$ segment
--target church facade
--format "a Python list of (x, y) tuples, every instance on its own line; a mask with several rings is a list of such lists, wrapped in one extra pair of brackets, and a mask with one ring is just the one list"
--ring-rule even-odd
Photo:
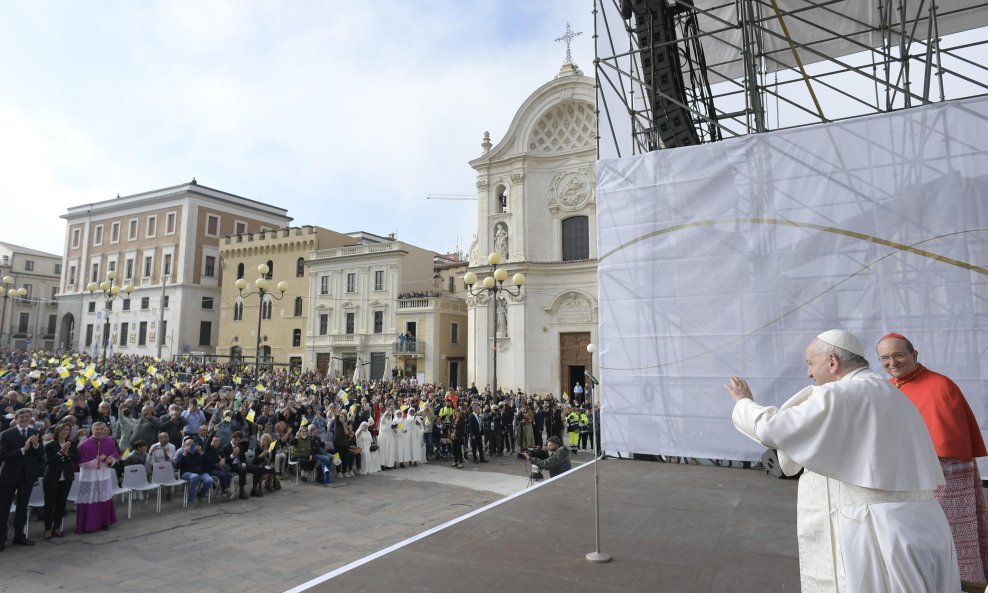
[(468, 297), (469, 335), (468, 374), (480, 389), (494, 384), (494, 343), (497, 347), (496, 385), (504, 391), (521, 389), (526, 393), (571, 393), (576, 382), (584, 383), (584, 373), (596, 364), (585, 346), (596, 341), (598, 314), (595, 185), (596, 132), (594, 81), (567, 60), (556, 77), (532, 93), (516, 113), (503, 139), (494, 146), (485, 132), (482, 156), (469, 163), (477, 173), (478, 207), (477, 232), (469, 253), (469, 269), (479, 277), (478, 286), (496, 269), (486, 263), (489, 252), (498, 252), (509, 279), (504, 286), (510, 289), (512, 275), (521, 272), (528, 278), (518, 297), (503, 291), (496, 306), (486, 293)]

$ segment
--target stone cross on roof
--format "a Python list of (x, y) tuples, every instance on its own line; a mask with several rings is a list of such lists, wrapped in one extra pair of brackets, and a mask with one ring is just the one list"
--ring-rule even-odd
[(556, 42), (563, 41), (566, 43), (566, 54), (564, 64), (572, 64), (571, 43), (573, 39), (582, 34), (582, 32), (573, 32), (569, 21), (567, 21), (565, 34), (555, 40)]

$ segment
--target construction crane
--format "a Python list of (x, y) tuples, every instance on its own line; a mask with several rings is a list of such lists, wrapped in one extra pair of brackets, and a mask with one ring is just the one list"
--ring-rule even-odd
[(445, 200), (468, 201), (476, 201), (477, 199), (476, 195), (464, 194), (427, 194), (426, 199), (435, 200)]

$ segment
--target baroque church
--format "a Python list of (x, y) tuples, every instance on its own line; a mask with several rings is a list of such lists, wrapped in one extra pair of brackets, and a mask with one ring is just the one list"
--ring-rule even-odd
[[(598, 362), (587, 350), (587, 345), (597, 340), (598, 308), (595, 185), (596, 129), (594, 80), (586, 76), (567, 58), (557, 76), (532, 93), (517, 111), (503, 139), (493, 146), (488, 133), (483, 134), (483, 155), (469, 163), (477, 173), (478, 205), (477, 233), (469, 251), (469, 270), (478, 276), (477, 289), (496, 268), (487, 262), (489, 252), (498, 252), (508, 278), (495, 306), (486, 293), (468, 298), (469, 331), (468, 374), (480, 389), (495, 384), (506, 392), (513, 389), (531, 393), (572, 394), (575, 383), (584, 383), (584, 373)], [(517, 273), (525, 274), (527, 281), (516, 297), (511, 278)]]

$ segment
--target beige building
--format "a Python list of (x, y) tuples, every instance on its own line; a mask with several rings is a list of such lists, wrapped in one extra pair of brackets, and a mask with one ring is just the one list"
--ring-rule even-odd
[[(436, 256), (433, 252), (387, 237), (362, 232), (349, 235), (359, 244), (314, 252), (308, 262), (310, 269), (310, 320), (306, 354), (306, 366), (334, 375), (351, 376), (358, 367), (361, 377), (376, 380), (391, 376), (391, 369), (429, 382), (449, 375), (448, 361), (450, 357), (466, 357), (465, 346), (460, 354), (459, 343), (451, 345), (452, 319), (459, 316), (457, 342), (465, 341), (465, 301), (445, 294), (436, 286), (437, 278)], [(454, 372), (463, 373), (463, 369), (454, 366)]]
[[(110, 353), (172, 356), (193, 353), (214, 354), (218, 346), (222, 271), (219, 252), (221, 237), (284, 227), (292, 220), (284, 209), (201, 185), (194, 180), (189, 183), (70, 208), (63, 216), (67, 223), (58, 311), (61, 347), (100, 353), (105, 344)], [(122, 293), (107, 307), (99, 291), (94, 299), (86, 284), (105, 281), (112, 272), (116, 286), (133, 286), (133, 293), (125, 300)], [(109, 340), (103, 341), (104, 327), (109, 318)]]
[(12, 282), (4, 287), (6, 293), (14, 289), (26, 289), (24, 297), (13, 297), (8, 294), (0, 301), (4, 308), (0, 314), (0, 347), (12, 347), (16, 349), (54, 349), (56, 342), (57, 316), (57, 296), (62, 264), (62, 256), (7, 243), (0, 242), (0, 278), (9, 278)]
[[(356, 243), (353, 237), (315, 226), (301, 226), (223, 237), (220, 246), (220, 259), (224, 272), (221, 285), (218, 356), (254, 364), (260, 334), (260, 362), (302, 369), (307, 340), (309, 312), (310, 274), (305, 262), (312, 252)], [(273, 292), (266, 296), (263, 308), (255, 284), (260, 275), (257, 268), (266, 265)], [(242, 277), (249, 283), (242, 296), (235, 283)], [(276, 287), (282, 280), (288, 284), (288, 290), (281, 296)], [(258, 335), (258, 320), (262, 323)]]
[(416, 337), (415, 342), (399, 339), (394, 348), (396, 362), (395, 367), (405, 377), (416, 377), (421, 381), (439, 383), (449, 386), (466, 385), (467, 329), (467, 308), (465, 300), (443, 291), (432, 291), (426, 296), (408, 296), (398, 299), (396, 306), (397, 316), (397, 327), (407, 335), (414, 330)]

